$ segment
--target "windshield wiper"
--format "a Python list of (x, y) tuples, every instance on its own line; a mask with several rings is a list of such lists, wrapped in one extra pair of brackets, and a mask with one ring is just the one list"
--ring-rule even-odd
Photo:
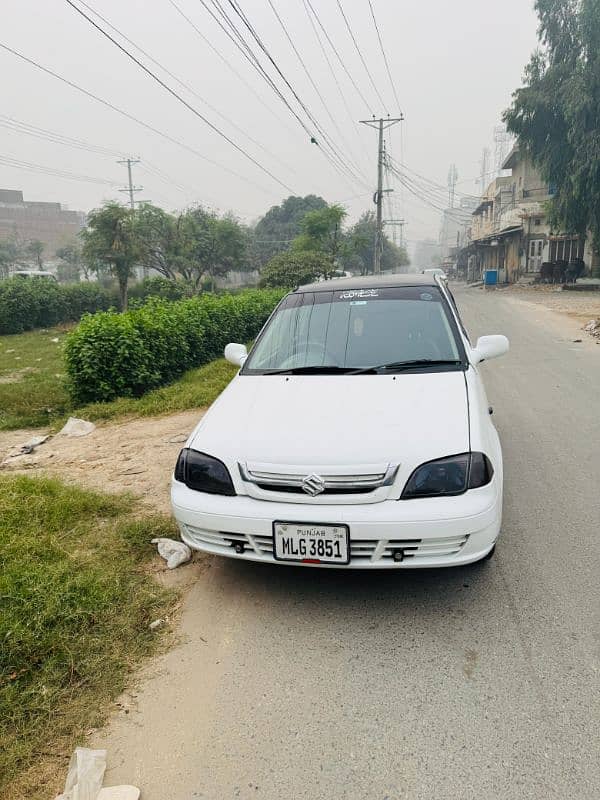
[(372, 373), (376, 373), (383, 370), (390, 371), (402, 371), (414, 368), (447, 365), (459, 365), (463, 362), (459, 360), (414, 359), (373, 366), (355, 370), (349, 373), (353, 375)]
[(355, 370), (351, 367), (341, 367), (333, 365), (324, 365), (320, 366), (308, 366), (292, 368), (271, 370), (266, 371), (261, 374), (268, 375), (299, 375), (322, 374), (354, 374)]

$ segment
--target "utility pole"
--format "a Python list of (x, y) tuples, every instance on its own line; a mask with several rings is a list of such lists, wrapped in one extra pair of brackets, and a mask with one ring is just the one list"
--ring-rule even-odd
[(448, 175), (449, 208), (453, 208), (455, 198), (456, 186), (458, 179), (458, 172), (455, 164), (451, 164)]
[(132, 172), (132, 165), (135, 164), (140, 163), (140, 159), (127, 158), (127, 159), (120, 160), (116, 163), (127, 165), (128, 177), (128, 187), (119, 189), (119, 191), (129, 193), (129, 199), (130, 207), (133, 211), (135, 207), (134, 193), (141, 191), (144, 187), (135, 186), (133, 185)]
[(366, 120), (361, 120), (360, 123), (379, 130), (378, 147), (378, 171), (377, 189), (373, 197), (373, 200), (377, 208), (377, 216), (375, 242), (374, 263), (374, 273), (378, 275), (381, 271), (381, 258), (383, 246), (383, 197), (384, 193), (383, 184), (384, 158), (385, 154), (384, 141), (384, 131), (393, 125), (400, 122), (404, 119), (402, 115), (398, 118), (385, 118)]
[(480, 193), (483, 198), (483, 196), (487, 187), (489, 174), (490, 174), (489, 166), (491, 153), (489, 148), (485, 147), (482, 152), (481, 168), (480, 187)]

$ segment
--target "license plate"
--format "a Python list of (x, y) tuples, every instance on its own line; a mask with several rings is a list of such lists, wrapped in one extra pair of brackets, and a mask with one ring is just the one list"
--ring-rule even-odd
[(331, 526), (333, 525), (303, 524), (285, 522), (275, 522), (273, 527), (274, 535), (274, 556), (276, 560), (309, 563), (333, 563), (348, 564), (350, 559), (349, 540), (349, 528), (344, 525)]

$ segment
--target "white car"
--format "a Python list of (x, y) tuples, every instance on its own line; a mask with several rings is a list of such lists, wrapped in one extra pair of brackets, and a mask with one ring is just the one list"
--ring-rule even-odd
[(359, 277), (303, 286), (283, 299), (263, 329), (248, 356), (245, 345), (228, 344), (225, 357), (242, 368), (195, 428), (179, 457), (172, 480), (172, 506), (184, 541), (194, 549), (250, 561), (346, 568), (394, 568), (445, 567), (476, 562), (492, 555), (501, 526), (503, 474), (501, 449), (480, 375), (480, 362), (507, 353), (509, 341), (502, 335), (484, 336), (471, 346), (448, 288), (439, 278), (420, 275), (394, 275), (382, 277)]
[(438, 276), (443, 280), (446, 281), (448, 280), (447, 275), (442, 268), (429, 268), (431, 269), (426, 269), (422, 271), (422, 275), (423, 274), (431, 278)]

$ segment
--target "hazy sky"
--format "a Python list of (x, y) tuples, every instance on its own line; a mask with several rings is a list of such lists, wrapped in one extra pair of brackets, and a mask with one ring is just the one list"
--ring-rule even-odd
[[(3, 98), (0, 120), (0, 188), (22, 188), (27, 199), (56, 200), (86, 212), (108, 198), (126, 198), (116, 190), (127, 175), (113, 154), (94, 153), (33, 137), (7, 127), (7, 117), (125, 155), (139, 156), (142, 163), (134, 168), (135, 182), (145, 187), (138, 196), (173, 210), (198, 201), (222, 210), (232, 209), (248, 222), (290, 193), (216, 134), (150, 78), (62, 0), (4, 0), (0, 41), (64, 76), (218, 163), (214, 165), (149, 131), (0, 49)], [(304, 0), (237, 0), (294, 89), (352, 168), (367, 177), (367, 184), (340, 176), (286, 108), (214, 22), (201, 0), (90, 0), (87, 4), (197, 93), (193, 95), (140, 56), (197, 109), (296, 194), (315, 193), (347, 205), (351, 219), (372, 206), (370, 197), (376, 178), (376, 134), (356, 121), (372, 115), (398, 114), (366, 0), (340, 0), (386, 108), (377, 97), (346, 28), (336, 0), (310, 0), (313, 7), (369, 106), (362, 101), (325, 39), (325, 47), (342, 90), (344, 103), (314, 34)], [(450, 163), (458, 165), (460, 191), (475, 192), (483, 146), (493, 147), (492, 136), (535, 44), (536, 21), (530, 0), (504, 0), (500, 3), (471, 0), (372, 0), (405, 119), (402, 125), (404, 163), (411, 169), (444, 186)], [(397, 186), (393, 214), (405, 218), (408, 241), (438, 234), (439, 214)], [(6, 157), (111, 182), (114, 186), (51, 176), (4, 165)], [(318, 97), (273, 12), (271, 3), (281, 16), (325, 103)], [(245, 82), (241, 80), (177, 12), (175, 2)], [(389, 145), (394, 158), (401, 159), (401, 126), (394, 127)], [(222, 0), (222, 5), (234, 16), (229, 0)]]

